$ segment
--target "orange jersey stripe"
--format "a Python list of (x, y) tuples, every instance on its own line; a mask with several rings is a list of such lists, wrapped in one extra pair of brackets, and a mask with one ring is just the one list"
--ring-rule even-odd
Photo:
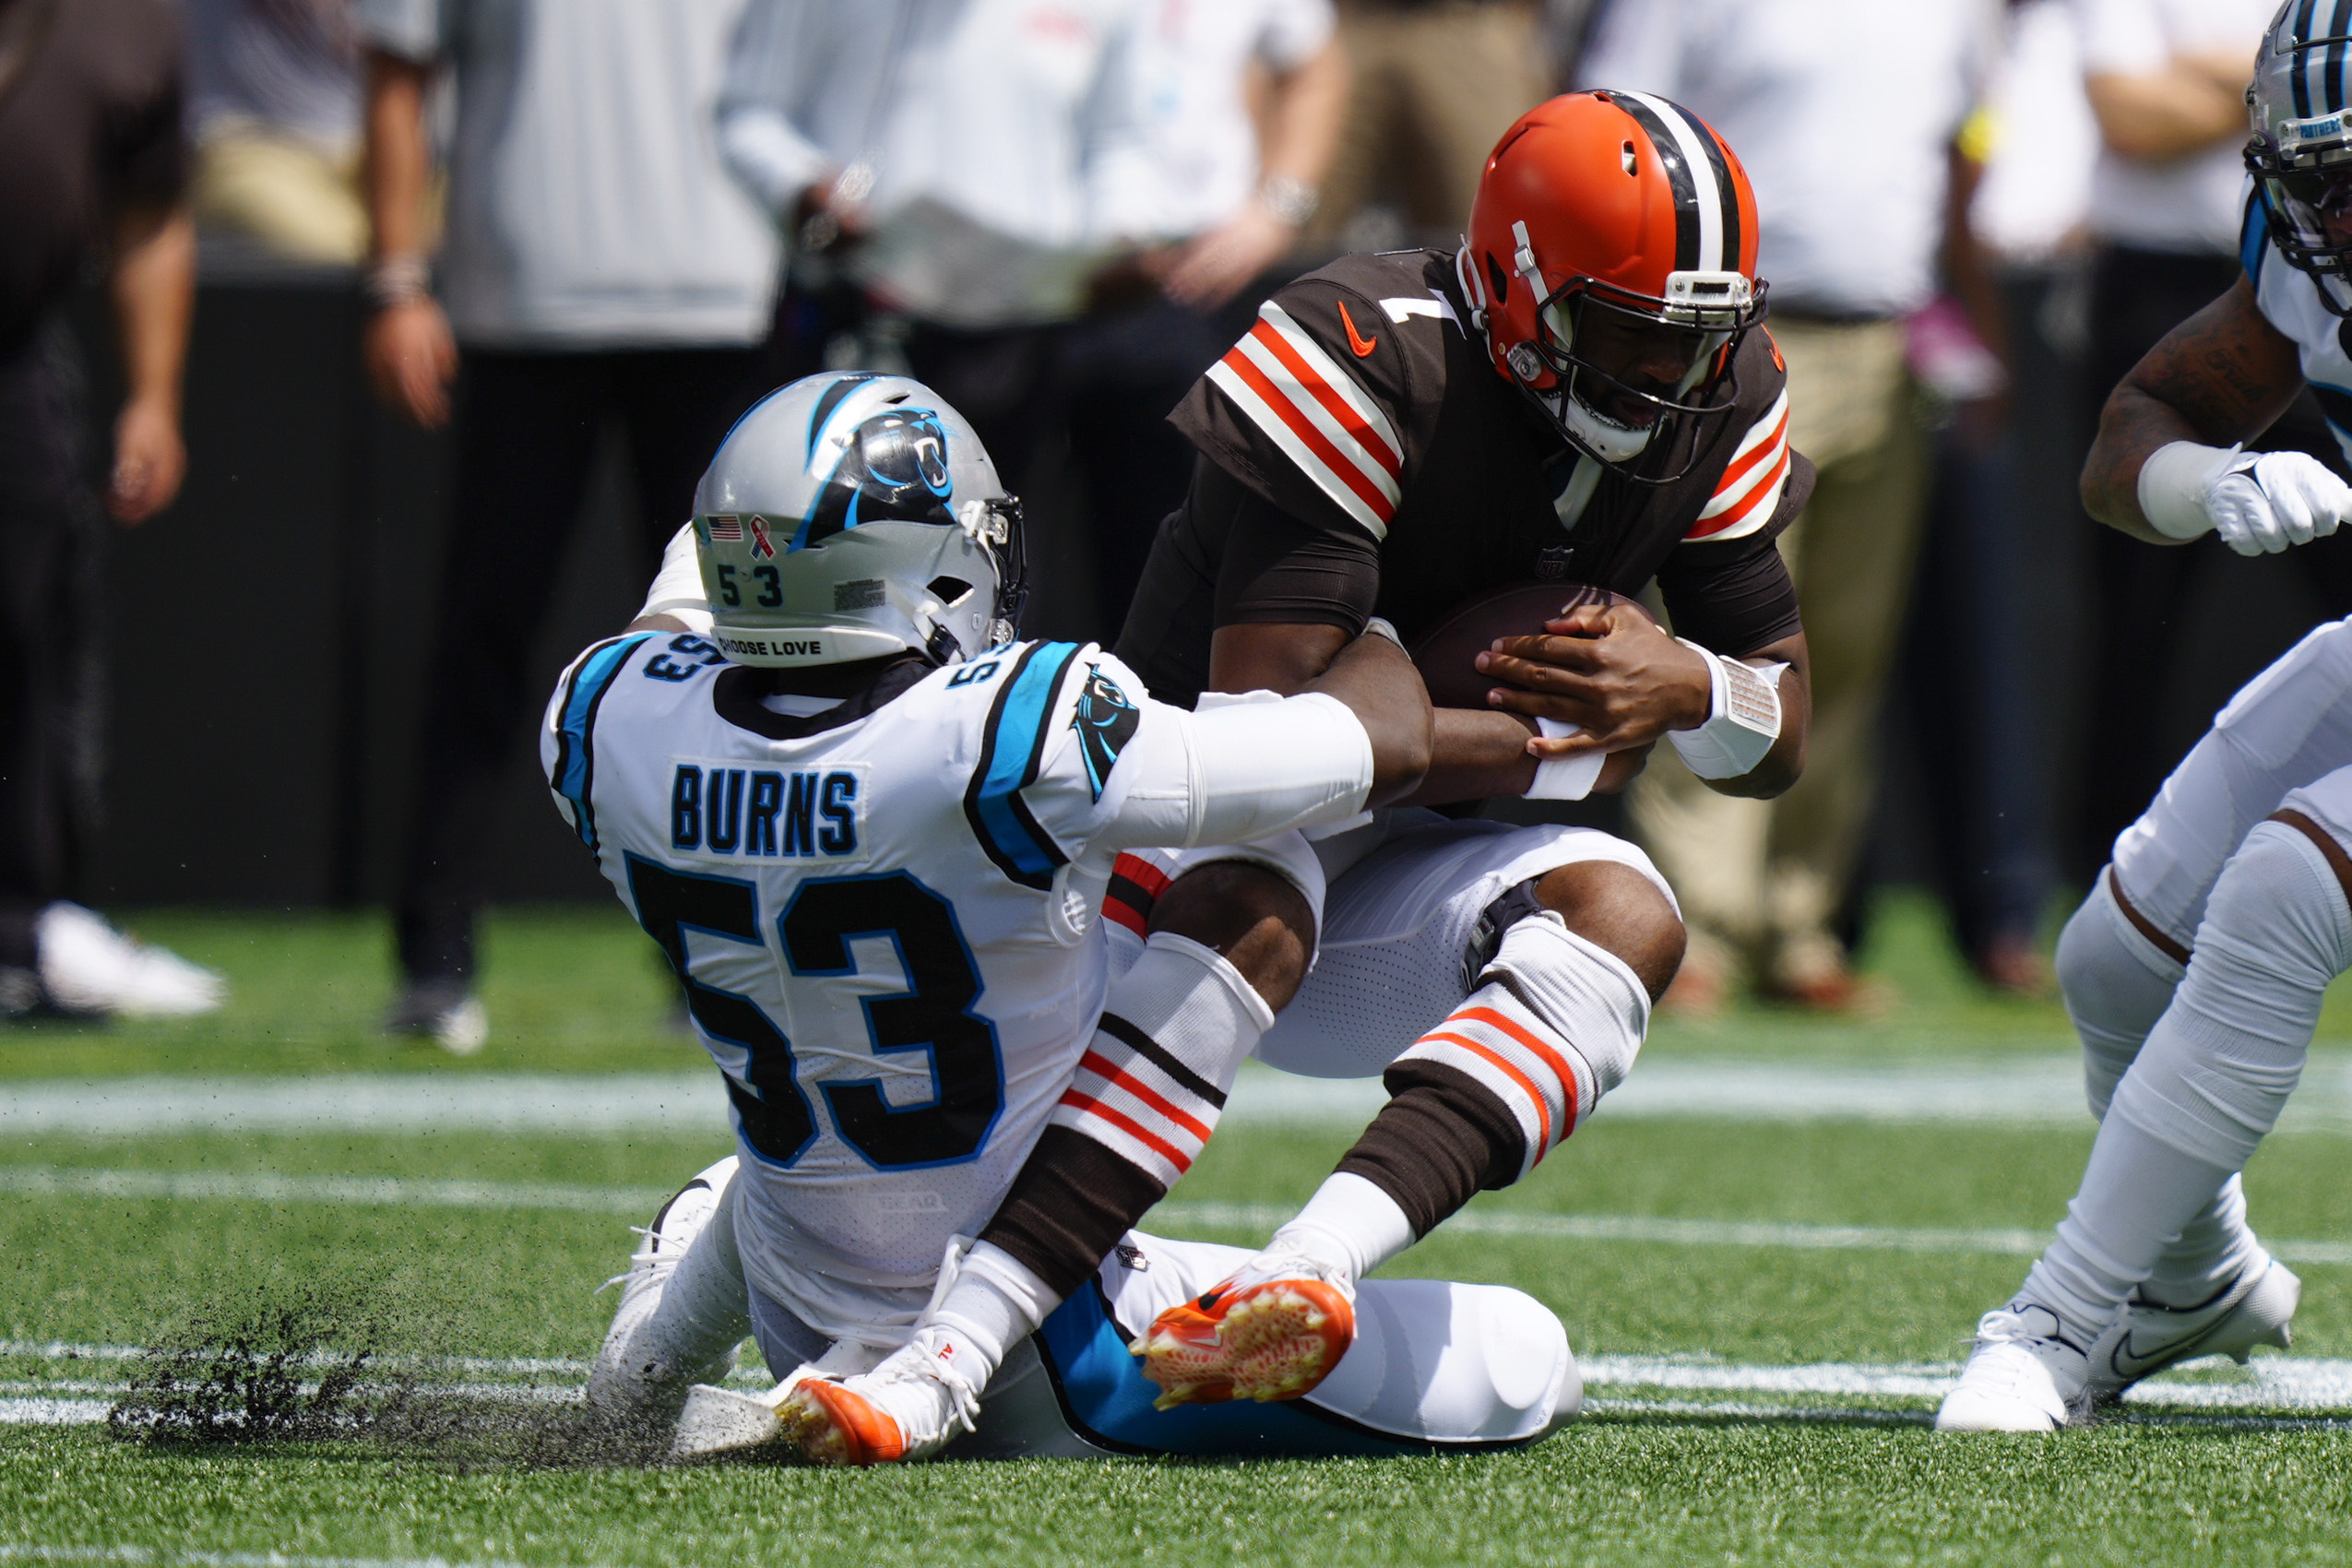
[(1364, 473), (1356, 461), (1339, 451), (1295, 404), (1288, 393), (1277, 387), (1263, 371), (1237, 350), (1229, 350), (1222, 362), (1255, 391), (1326, 469), (1360, 497), (1384, 524), (1394, 516), (1394, 505)]
[(1261, 319), (1249, 333), (1277, 357), (1342, 427), (1348, 430), (1393, 477), (1401, 476), (1402, 457), (1356, 410), (1271, 323)]

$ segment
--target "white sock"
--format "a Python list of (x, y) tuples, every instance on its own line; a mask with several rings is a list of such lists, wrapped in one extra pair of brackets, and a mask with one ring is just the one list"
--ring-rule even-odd
[(954, 1272), (917, 1325), (937, 1325), (949, 1333), (955, 1353), (950, 1363), (975, 1391), (984, 1389), (1010, 1348), (1037, 1329), (1061, 1301), (1040, 1278), (1004, 1250), (988, 1241), (977, 1241), (954, 1265)]
[(1262, 1256), (1284, 1253), (1301, 1253), (1343, 1274), (1350, 1288), (1385, 1262), (1411, 1246), (1416, 1239), (1407, 1216), (1392, 1197), (1371, 1181), (1348, 1171), (1328, 1176), (1302, 1210), (1275, 1234)]
[(2032, 1267), (2018, 1295), (2052, 1311), (2077, 1348), (2088, 1348), (2191, 1221), (2209, 1206), (2233, 1172), (2181, 1152), (2122, 1116), (2110, 1115), (2102, 1124), (2081, 1184), (2052, 1244)]

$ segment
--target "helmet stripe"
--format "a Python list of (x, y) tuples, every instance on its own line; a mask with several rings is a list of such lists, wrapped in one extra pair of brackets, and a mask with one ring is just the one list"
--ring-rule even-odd
[[(2299, 56), (2291, 61), (2289, 71), (2296, 117), (2308, 119), (2311, 114), (2311, 95), (2309, 73), (2311, 63), (2307, 51), (2297, 50)], [(2290, 47), (2310, 37), (2311, 22), (2317, 0), (2300, 0), (2289, 35)]]
[(824, 428), (829, 417), (838, 405), (859, 385), (876, 378), (877, 373), (856, 372), (842, 374), (820, 397), (811, 415), (806, 442), (807, 454), (813, 458)]
[(1714, 180), (1721, 219), (1719, 255), (1711, 270), (1739, 270), (1741, 253), (1741, 236), (1737, 188), (1718, 137), (1688, 109), (1674, 103), (1675, 112), (1686, 123), (1705, 156), (1705, 166)]
[(1719, 209), (1711, 215), (1701, 207), (1693, 159), (1669, 127), (1662, 101), (1637, 92), (1612, 91), (1609, 96), (1632, 116), (1646, 136), (1668, 175), (1675, 204), (1677, 229), (1676, 271), (1707, 269), (1702, 259), (1702, 225), (1716, 231), (1718, 255), (1720, 244)]
[(2352, 12), (2352, 0), (2335, 0), (2335, 16), (2329, 19), (2329, 113), (2337, 113), (2345, 104), (2345, 12)]

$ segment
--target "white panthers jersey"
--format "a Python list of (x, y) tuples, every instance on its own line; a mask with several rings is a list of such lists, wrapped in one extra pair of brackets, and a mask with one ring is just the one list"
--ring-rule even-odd
[(1093, 645), (1017, 642), (956, 667), (887, 674), (870, 696), (811, 719), (775, 709), (811, 702), (766, 695), (764, 673), (726, 664), (707, 641), (644, 632), (593, 646), (563, 676), (542, 730), (542, 759), (560, 806), (624, 900), (683, 978), (695, 1027), (724, 1075), (751, 1188), (737, 1213), (746, 1270), (772, 1298), (808, 1302), (814, 1274), (866, 1286), (927, 1286), (952, 1235), (975, 1233), (993, 1212), (1071, 1077), (1105, 999), (1107, 953), (1091, 909), (1120, 848), (1183, 842), (1194, 783), (1184, 712), (1150, 701), (1128, 669)]
[(2303, 374), (2346, 460), (2352, 460), (2352, 353), (2345, 342), (2346, 319), (2332, 313), (2322, 301), (2316, 281), (2286, 260), (2270, 240), (2259, 194), (2249, 196), (2241, 227), (2240, 263), (2254, 288), (2258, 310), (2270, 324), (2296, 344)]

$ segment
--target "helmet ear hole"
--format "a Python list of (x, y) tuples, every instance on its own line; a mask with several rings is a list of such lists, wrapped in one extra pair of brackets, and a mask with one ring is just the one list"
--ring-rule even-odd
[(1491, 304), (1495, 307), (1501, 307), (1506, 300), (1509, 283), (1509, 276), (1492, 252), (1488, 252), (1484, 258), (1490, 284), (1492, 293)]
[(1638, 161), (1635, 148), (1633, 141), (1627, 140), (1621, 145), (1621, 165), (1625, 174), (1630, 177), (1638, 177)]
[(962, 579), (949, 576), (940, 576), (926, 585), (926, 591), (938, 600), (944, 607), (952, 607), (973, 591), (973, 585)]

